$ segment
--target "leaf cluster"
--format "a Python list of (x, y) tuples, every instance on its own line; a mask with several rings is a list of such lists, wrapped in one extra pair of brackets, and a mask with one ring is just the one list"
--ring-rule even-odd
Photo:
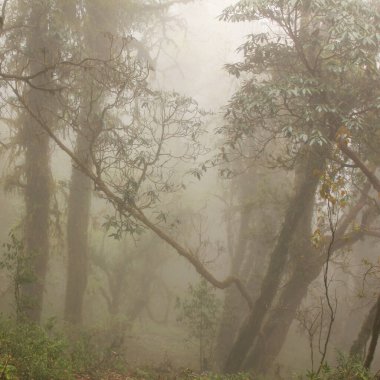
[(355, 141), (362, 142), (379, 129), (374, 124), (379, 115), (380, 104), (378, 59), (380, 35), (379, 20), (380, 15), (378, 7), (373, 2), (350, 0), (340, 1), (320, 0), (316, 1), (288, 0), (267, 1), (259, 0), (243, 0), (225, 10), (220, 19), (231, 22), (260, 21), (260, 32), (248, 35), (245, 42), (238, 50), (244, 55), (241, 62), (227, 65), (226, 69), (230, 74), (241, 78), (241, 86), (231, 100), (226, 110), (227, 125), (219, 130), (228, 137), (228, 143), (234, 148), (239, 140), (250, 139), (256, 141), (257, 149), (261, 149), (267, 140), (282, 141), (288, 148), (288, 153), (293, 156), (306, 144), (323, 144), (330, 143), (341, 126), (346, 126)]

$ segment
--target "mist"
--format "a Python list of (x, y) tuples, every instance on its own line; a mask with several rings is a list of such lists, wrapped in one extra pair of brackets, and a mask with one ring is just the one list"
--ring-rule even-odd
[(380, 235), (380, 103), (380, 9), (377, 2), (361, 0), (332, 1), (208, 0), (2, 0), (0, 24), (0, 380), (119, 379), (288, 380), (379, 379), (380, 366), (378, 340), (380, 332), (379, 253)]

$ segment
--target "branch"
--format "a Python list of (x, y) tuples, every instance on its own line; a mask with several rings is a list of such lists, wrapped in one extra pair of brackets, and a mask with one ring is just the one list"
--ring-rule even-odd
[(370, 235), (372, 231), (374, 234), (377, 231), (373, 231), (369, 227), (376, 219), (379, 215), (378, 210), (370, 207), (364, 211), (362, 215), (360, 228), (357, 230), (337, 238), (333, 247), (333, 250), (336, 251), (344, 247), (349, 244), (351, 245), (355, 243), (361, 239), (366, 235)]
[(340, 138), (337, 142), (337, 145), (341, 151), (353, 161), (357, 167), (361, 168), (360, 169), (367, 178), (374, 188), (379, 194), (380, 197), (380, 181), (376, 176), (364, 163), (357, 154), (357, 153), (348, 147), (347, 142), (343, 140), (345, 139)]
[(163, 230), (147, 218), (140, 209), (133, 205), (129, 204), (113, 192), (102, 179), (100, 176), (95, 174), (86, 164), (82, 162), (72, 150), (65, 145), (62, 141), (30, 108), (23, 98), (15, 88), (12, 89), (25, 109), (37, 123), (52, 139), (58, 146), (63, 151), (67, 154), (84, 174), (93, 181), (97, 190), (102, 192), (107, 198), (121, 214), (127, 217), (131, 216), (140, 222), (176, 250), (179, 255), (187, 259), (198, 273), (214, 286), (220, 289), (225, 289), (234, 284), (236, 286), (252, 311), (253, 308), (253, 302), (247, 290), (238, 278), (231, 276), (222, 281), (215, 278), (191, 252), (185, 248)]
[[(329, 343), (331, 338), (332, 328), (336, 318), (337, 306), (337, 300), (335, 296), (335, 307), (332, 305), (329, 292), (329, 287), (328, 274), (331, 257), (333, 253), (333, 248), (336, 236), (337, 227), (338, 221), (338, 216), (335, 222), (334, 220), (333, 222), (334, 208), (331, 208), (330, 202), (328, 202), (329, 225), (331, 232), (331, 239), (327, 249), (327, 256), (323, 276), (324, 290), (326, 299), (330, 314), (329, 317), (330, 317), (326, 339), (325, 340), (318, 370), (317, 370), (316, 374), (319, 375), (324, 363), (328, 348)], [(321, 329), (322, 331), (322, 324)]]
[(368, 199), (368, 194), (371, 186), (370, 182), (367, 182), (361, 192), (361, 195), (356, 204), (350, 209), (348, 213), (342, 221), (336, 231), (336, 235), (338, 239), (343, 236), (345, 232), (346, 232), (348, 227), (355, 219), (358, 214), (361, 210), (366, 204)]

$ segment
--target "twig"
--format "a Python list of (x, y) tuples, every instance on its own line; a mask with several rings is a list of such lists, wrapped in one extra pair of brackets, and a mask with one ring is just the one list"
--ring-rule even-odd
[(329, 292), (329, 285), (328, 276), (329, 266), (334, 244), (337, 225), (339, 219), (337, 216), (335, 222), (333, 222), (334, 207), (332, 207), (328, 199), (328, 210), (329, 222), (331, 233), (331, 239), (327, 251), (327, 256), (323, 278), (325, 294), (326, 299), (330, 314), (330, 319), (326, 338), (324, 344), (321, 358), (319, 367), (316, 373), (318, 375), (320, 372), (324, 363), (327, 352), (328, 346), (330, 339), (333, 325), (335, 320), (337, 307), (337, 300), (335, 296), (335, 306), (332, 305)]

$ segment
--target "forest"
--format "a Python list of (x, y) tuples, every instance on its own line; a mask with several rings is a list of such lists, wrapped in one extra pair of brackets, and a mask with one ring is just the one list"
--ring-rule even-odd
[(0, 380), (380, 380), (380, 88), (380, 2), (376, 0), (0, 0)]

